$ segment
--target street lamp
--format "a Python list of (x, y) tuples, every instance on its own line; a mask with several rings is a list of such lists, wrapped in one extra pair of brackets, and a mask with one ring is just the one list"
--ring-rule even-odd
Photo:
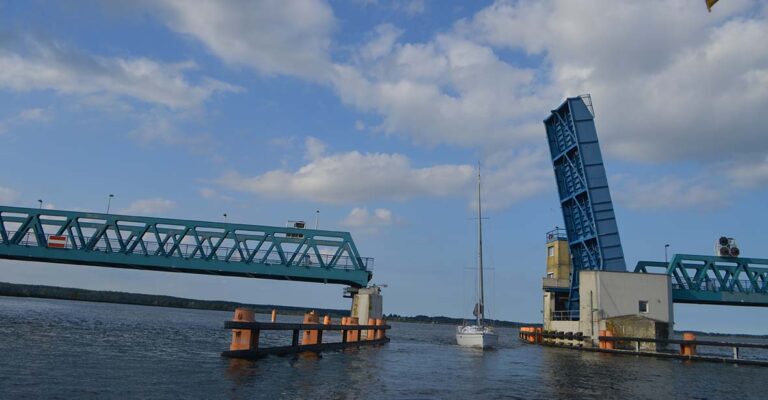
[(41, 199), (36, 200), (38, 201), (39, 205), (39, 209), (42, 209), (43, 205), (43, 200)]
[(227, 221), (227, 215), (228, 217), (227, 213), (223, 213), (224, 222), (226, 223)]
[(110, 210), (111, 202), (112, 198), (114, 198), (114, 194), (109, 194), (108, 197), (108, 203), (107, 207), (106, 214), (109, 214)]
[(320, 210), (316, 210), (315, 226), (315, 230), (317, 230), (319, 226), (319, 216)]
[(665, 244), (664, 248), (665, 250), (665, 262), (668, 263), (668, 249), (670, 246), (669, 244)]

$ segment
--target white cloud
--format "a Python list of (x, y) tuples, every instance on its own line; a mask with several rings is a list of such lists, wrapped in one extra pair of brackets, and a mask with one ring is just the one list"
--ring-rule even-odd
[(176, 206), (175, 202), (162, 198), (152, 198), (150, 199), (142, 199), (134, 201), (126, 208), (120, 210), (118, 214), (137, 215), (155, 215), (167, 212), (175, 208)]
[(696, 1), (645, 1), (641, 2), (569, 1), (522, 2), (498, 1), (458, 27), (465, 35), (497, 48), (520, 50), (543, 59), (538, 68), (548, 71), (549, 81), (543, 86), (559, 96), (591, 92), (596, 104), (600, 134), (607, 154), (636, 161), (684, 159), (700, 161), (706, 156), (743, 153), (764, 153), (768, 148), (768, 138), (748, 116), (757, 115), (768, 106), (768, 46), (753, 46), (768, 35), (768, 23), (765, 13), (755, 12), (761, 7), (757, 1), (734, 1), (710, 14)]
[(752, 163), (743, 163), (731, 167), (727, 170), (726, 175), (730, 179), (732, 184), (738, 187), (747, 188), (755, 188), (768, 186), (768, 157), (763, 158), (765, 159)]
[(342, 100), (364, 111), (376, 112), (383, 120), (379, 129), (387, 133), (403, 135), (418, 143), (432, 145), (444, 143), (461, 146), (481, 146), (493, 147), (501, 143), (526, 143), (534, 133), (530, 128), (535, 117), (540, 132), (541, 110), (547, 110), (552, 104), (538, 100), (538, 95), (532, 95), (535, 82), (535, 72), (527, 68), (519, 68), (501, 61), (491, 48), (454, 35), (439, 35), (431, 42), (419, 44), (398, 44), (388, 51), (393, 29), (378, 29), (379, 35), (362, 48), (361, 64), (336, 65), (333, 84)]
[[(641, 162), (683, 160), (712, 164), (713, 158), (745, 153), (756, 155), (768, 152), (768, 138), (751, 117), (768, 108), (768, 46), (753, 46), (768, 36), (768, 18), (757, 1), (735, 1), (711, 14), (694, 1), (607, 2), (603, 1), (555, 1), (533, 2), (499, 1), (425, 42), (402, 42), (400, 31), (389, 25), (378, 26), (353, 63), (336, 64), (332, 83), (343, 101), (359, 109), (381, 115), (380, 131), (406, 136), (418, 143), (509, 149), (543, 142), (542, 118), (566, 96), (592, 92), (597, 111), (597, 122), (606, 155)], [(509, 50), (522, 53), (525, 58), (501, 58)]]
[[(18, 44), (23, 50), (17, 51), (7, 48), (0, 48), (0, 88), (18, 91), (51, 90), (64, 94), (91, 95), (101, 95), (105, 94), (128, 97), (149, 103), (163, 105), (174, 109), (198, 106), (215, 93), (241, 90), (235, 86), (209, 78), (204, 78), (197, 84), (190, 82), (185, 76), (185, 72), (196, 67), (192, 62), (166, 64), (146, 58), (109, 58), (92, 55), (60, 45), (55, 45), (27, 39), (20, 39)], [(34, 111), (27, 117), (35, 117)]]
[(19, 197), (19, 193), (11, 188), (5, 187), (0, 186), (0, 203), (7, 205), (9, 204), (13, 204), (17, 201)]
[(16, 114), (2, 120), (0, 120), (0, 135), (14, 128), (17, 128), (24, 125), (24, 124), (37, 122), (48, 121), (50, 118), (48, 110), (41, 108), (29, 108), (21, 110)]
[[(627, 2), (593, 1), (498, 1), (423, 42), (404, 42), (402, 30), (387, 23), (375, 27), (369, 40), (344, 61), (331, 62), (331, 38), (336, 20), (326, 1), (275, 1), (239, 3), (166, 0), (161, 3), (167, 23), (173, 29), (196, 38), (225, 62), (250, 67), (261, 73), (295, 76), (331, 84), (343, 102), (381, 117), (381, 124), (373, 130), (407, 137), (417, 143), (431, 145), (445, 144), (486, 149), (521, 147), (543, 142), (542, 118), (565, 97), (590, 92), (596, 104), (598, 127), (606, 155), (640, 162), (678, 160), (701, 162), (705, 156), (742, 153), (763, 154), (768, 150), (768, 138), (748, 116), (759, 115), (768, 104), (768, 46), (755, 46), (768, 36), (767, 9), (757, 0), (733, 0), (709, 14), (696, 0)], [(423, 10), (424, 1), (386, 3), (390, 7), (417, 12)], [(386, 6), (375, 1), (362, 1), (364, 5)]]
[(408, 0), (404, 1), (396, 2), (395, 5), (396, 9), (401, 10), (408, 16), (413, 16), (419, 14), (424, 13), (426, 9), (426, 4), (425, 0)]
[(235, 172), (230, 172), (219, 179), (218, 183), (230, 189), (248, 191), (269, 197), (303, 199), (328, 203), (345, 203), (387, 199), (401, 200), (423, 196), (450, 196), (466, 192), (466, 185), (472, 181), (473, 167), (469, 165), (446, 164), (420, 168), (413, 167), (410, 160), (404, 155), (380, 153), (364, 153), (354, 151), (350, 152), (326, 155), (315, 159), (295, 171), (274, 170), (252, 177), (243, 176)]
[(199, 191), (200, 196), (206, 199), (213, 200), (218, 200), (231, 201), (232, 199), (231, 197), (224, 195), (220, 193), (214, 189), (207, 187), (202, 187)]
[(641, 210), (684, 209), (690, 209), (707, 210), (726, 205), (723, 187), (717, 187), (709, 180), (702, 178), (685, 178), (674, 176), (666, 176), (656, 180), (648, 180), (642, 181), (637, 178), (619, 175), (613, 176), (611, 180), (613, 197), (617, 203), (632, 209)]
[(45, 109), (41, 108), (28, 108), (30, 109), (25, 109), (19, 112), (18, 119), (22, 121), (28, 121), (47, 120), (48, 118), (47, 114)]
[[(521, 201), (535, 196), (548, 190), (554, 192), (556, 183), (553, 174), (551, 164), (547, 155), (542, 151), (533, 151), (528, 150), (517, 152), (497, 152), (490, 156), (483, 166), (483, 207), (490, 210), (497, 209), (502, 209)], [(476, 207), (476, 198), (472, 197), (471, 207)]]
[(394, 222), (394, 218), (391, 210), (383, 208), (375, 208), (372, 213), (365, 207), (355, 207), (350, 212), (340, 223), (341, 225), (351, 229), (355, 229), (371, 233), (378, 232), (381, 228), (392, 225)]
[(360, 56), (364, 59), (362, 60), (370, 61), (379, 59), (390, 54), (394, 46), (397, 39), (402, 35), (403, 31), (390, 24), (382, 24), (375, 27), (372, 38), (359, 50)]
[(305, 158), (310, 161), (315, 160), (322, 158), (326, 151), (327, 145), (322, 141), (314, 137), (308, 136), (305, 140), (305, 147), (306, 149), (305, 154)]
[(214, 54), (229, 63), (251, 67), (263, 74), (271, 75), (276, 74), (297, 76), (314, 80), (326, 79), (330, 66), (330, 36), (335, 26), (335, 20), (332, 9), (324, 1), (310, 0), (296, 0), (292, 1), (274, 0), (243, 2), (220, 2), (181, 0), (165, 0), (151, 5), (162, 6), (164, 16), (172, 29), (198, 39)]

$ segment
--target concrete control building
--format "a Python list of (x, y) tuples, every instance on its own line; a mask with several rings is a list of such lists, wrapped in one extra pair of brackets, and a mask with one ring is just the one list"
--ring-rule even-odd
[[(571, 279), (571, 262), (567, 239), (561, 230), (556, 230), (547, 234), (546, 275), (543, 280), (544, 299), (544, 331), (581, 333), (587, 342), (597, 347), (599, 331), (610, 330), (615, 336), (669, 339), (674, 325), (672, 293), (670, 278), (667, 274), (644, 274), (621, 271), (608, 271), (584, 270), (580, 272), (579, 281), (580, 306), (578, 313), (568, 311), (567, 304)], [(655, 344), (649, 343), (642, 346), (647, 349), (655, 351)]]

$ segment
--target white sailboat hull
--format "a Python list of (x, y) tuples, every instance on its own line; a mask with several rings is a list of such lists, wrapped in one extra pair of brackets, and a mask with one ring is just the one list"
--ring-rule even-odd
[(497, 346), (498, 338), (497, 334), (491, 327), (467, 326), (463, 326), (457, 328), (456, 338), (458, 345), (466, 347), (482, 348), (483, 349)]

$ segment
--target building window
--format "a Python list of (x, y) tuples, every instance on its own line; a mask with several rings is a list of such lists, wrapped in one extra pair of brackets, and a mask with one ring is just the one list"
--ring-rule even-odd
[(553, 246), (549, 246), (548, 249), (548, 257), (553, 257), (554, 255), (554, 248)]
[(554, 278), (554, 272), (548, 272), (547, 274), (547, 278)]
[(641, 301), (643, 300), (639, 301), (639, 312), (642, 313), (647, 313), (649, 312), (648, 305), (648, 301)]

